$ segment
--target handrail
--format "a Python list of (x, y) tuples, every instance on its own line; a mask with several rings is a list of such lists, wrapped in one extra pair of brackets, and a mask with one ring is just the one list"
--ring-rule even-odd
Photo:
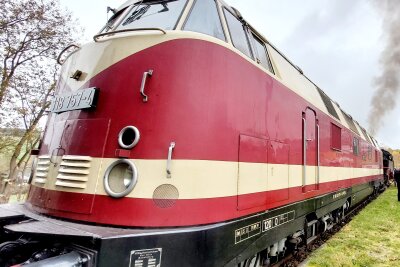
[(61, 65), (66, 61), (61, 61), (61, 57), (66, 51), (72, 47), (74, 47), (78, 49), (81, 47), (75, 44), (71, 44), (67, 46), (67, 47), (62, 50), (57, 58), (57, 63)]
[(119, 30), (108, 32), (98, 34), (93, 37), (93, 39), (96, 43), (98, 40), (98, 38), (104, 36), (112, 34), (120, 33), (124, 32), (139, 31), (156, 31), (160, 31), (164, 34), (166, 34), (166, 31), (162, 29), (158, 28), (135, 28), (131, 29), (127, 29)]
[(317, 126), (317, 157), (317, 188), (315, 189), (319, 190), (320, 174), (320, 128), (318, 123)]
[(307, 142), (306, 133), (306, 129), (307, 123), (306, 125), (306, 120), (303, 116), (302, 120), (303, 122), (303, 174), (302, 181), (303, 193), (305, 192), (305, 188), (307, 180), (306, 179), (306, 175), (307, 157)]
[(176, 144), (175, 142), (171, 142), (168, 150), (167, 165), (166, 171), (167, 173), (167, 178), (171, 178), (171, 165), (173, 149), (175, 148)]

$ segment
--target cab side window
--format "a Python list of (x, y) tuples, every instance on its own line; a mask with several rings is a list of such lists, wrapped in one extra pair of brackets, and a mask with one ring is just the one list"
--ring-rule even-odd
[(272, 73), (274, 73), (273, 70), (271, 62), (268, 55), (266, 47), (263, 41), (258, 38), (255, 34), (252, 34), (252, 39), (253, 43), (255, 60), (258, 62), (257, 63), (261, 65)]
[(184, 26), (184, 30), (193, 31), (203, 33), (220, 39), (226, 41), (225, 37), (218, 12), (217, 6), (215, 0), (197, 0), (194, 5), (190, 13), (189, 17)]
[(359, 142), (358, 138), (354, 137), (353, 140), (353, 154), (357, 156), (359, 155)]
[(232, 14), (228, 11), (229, 10), (224, 9), (224, 13), (226, 18), (229, 30), (233, 45), (239, 50), (246, 55), (251, 58), (252, 58), (251, 50), (250, 49), (248, 40), (246, 30), (244, 26), (241, 21), (240, 21)]

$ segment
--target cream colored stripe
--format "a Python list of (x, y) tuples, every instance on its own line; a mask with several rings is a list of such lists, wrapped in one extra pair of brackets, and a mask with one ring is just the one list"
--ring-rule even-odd
[[(83, 46), (76, 52), (70, 55), (64, 64), (61, 76), (66, 83), (66, 85), (74, 91), (80, 88), (89, 80), (102, 71), (125, 58), (145, 49), (159, 44), (165, 42), (178, 39), (194, 39), (208, 41), (225, 47), (231, 50), (231, 46), (225, 42), (207, 35), (194, 32), (174, 30), (176, 31), (166, 31), (166, 34), (156, 31), (134, 32), (121, 33), (104, 37), (97, 42), (92, 42)], [(77, 69), (85, 73), (79, 81), (69, 78)], [(241, 54), (240, 55), (254, 65), (258, 66), (255, 62)]]
[[(128, 197), (137, 198), (152, 198), (154, 190), (162, 184), (172, 184), (179, 190), (179, 198), (184, 199), (209, 198), (231, 196), (243, 194), (275, 190), (291, 187), (297, 187), (302, 185), (303, 165), (295, 165), (271, 164), (216, 161), (188, 160), (172, 160), (172, 177), (167, 179), (166, 170), (166, 160), (132, 160), (138, 169), (138, 183)], [(104, 189), (103, 177), (108, 166), (117, 159), (107, 158), (91, 158), (91, 164), (90, 173), (83, 189), (56, 186), (56, 179), (58, 172), (59, 164), (55, 167), (51, 164), (47, 181), (44, 185), (38, 183), (37, 186), (42, 186), (48, 189), (91, 194), (107, 195)], [(353, 178), (382, 174), (381, 169), (371, 169), (321, 166), (320, 171), (320, 183), (338, 181)], [(310, 174), (316, 173), (316, 167), (307, 166), (307, 185), (314, 184), (316, 178)]]

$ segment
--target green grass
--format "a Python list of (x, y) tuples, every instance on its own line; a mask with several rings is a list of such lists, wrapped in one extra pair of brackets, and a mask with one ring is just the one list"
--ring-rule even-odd
[(11, 195), (8, 203), (20, 203), (25, 202), (27, 196), (26, 194), (22, 194), (20, 197), (20, 199), (18, 199), (18, 195)]
[(400, 266), (400, 202), (397, 201), (397, 188), (392, 186), (366, 207), (348, 224), (344, 227), (322, 247), (312, 253), (306, 265), (308, 267), (321, 266), (325, 267), (338, 266), (357, 266), (361, 267), (368, 266)]

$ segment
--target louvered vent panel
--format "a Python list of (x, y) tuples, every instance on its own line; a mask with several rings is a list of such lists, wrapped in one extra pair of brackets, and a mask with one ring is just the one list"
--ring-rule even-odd
[(57, 178), (55, 185), (58, 186), (71, 188), (82, 189), (86, 189), (86, 184), (89, 178), (90, 169), (91, 163), (92, 158), (87, 156), (63, 156), (62, 161), (59, 168)]
[(319, 88), (317, 88), (322, 99), (329, 113), (334, 117), (340, 121), (339, 117), (334, 107), (331, 99)]
[(34, 181), (33, 180), (34, 183), (43, 185), (46, 183), (50, 165), (50, 156), (39, 156), (38, 159)]

